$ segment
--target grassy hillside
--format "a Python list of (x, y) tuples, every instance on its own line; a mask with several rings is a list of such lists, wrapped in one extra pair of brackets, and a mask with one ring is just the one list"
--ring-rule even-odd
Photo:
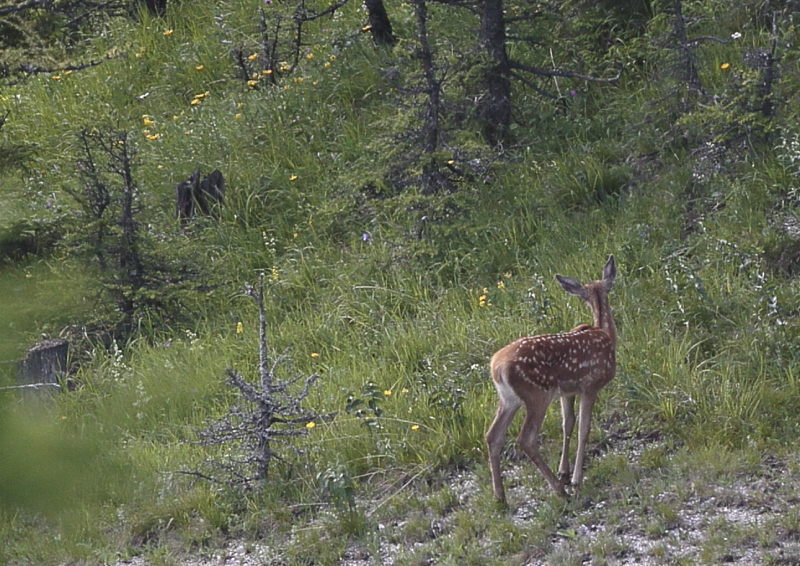
[[(431, 5), (429, 26), (453, 125), (436, 157), (465, 172), (454, 189), (429, 194), (410, 183), (394, 168), (408, 156), (403, 134), (417, 124), (420, 96), (404, 88), (417, 82), (413, 5), (389, 7), (399, 41), (393, 48), (376, 48), (365, 32), (362, 6), (353, 3), (308, 27), (299, 68), (274, 86), (264, 78), (237, 78), (232, 48), (257, 62), (259, 1), (201, 1), (172, 4), (166, 19), (109, 20), (76, 56), (108, 59), (82, 71), (34, 75), (20, 84), (0, 87), (0, 111), (10, 111), (1, 139), (29, 145), (35, 156), (22, 168), (1, 172), (0, 243), (46, 242), (41, 253), (9, 253), (0, 268), (0, 359), (13, 359), (42, 332), (57, 335), (110, 316), (98, 271), (74, 254), (81, 231), (69, 190), (79, 184), (82, 130), (110, 128), (132, 133), (140, 224), (153, 248), (199, 271), (179, 297), (180, 316), (142, 315), (126, 340), (109, 344), (89, 332), (78, 344), (75, 387), (38, 410), (0, 390), (0, 564), (107, 564), (143, 556), (152, 564), (181, 564), (187, 555), (212, 555), (232, 539), (248, 541), (247, 559), (273, 564), (376, 564), (391, 554), (395, 564), (523, 564), (624, 563), (637, 557), (650, 563), (796, 563), (798, 476), (800, 404), (797, 199), (797, 99), (793, 19), (781, 19), (779, 58), (786, 63), (774, 89), (776, 116), (765, 117), (756, 103), (761, 76), (750, 60), (773, 39), (758, 5), (685, 1), (694, 34), (725, 38), (693, 50), (705, 92), (692, 99), (671, 51), (658, 45), (673, 23), (660, 7), (635, 33), (607, 32), (616, 22), (578, 21), (565, 11), (547, 49), (526, 54), (539, 66), (617, 63), (625, 68), (620, 80), (604, 84), (557, 77), (545, 85), (565, 103), (516, 82), (511, 143), (502, 149), (487, 147), (469, 116), (474, 17), (453, 7)], [(566, 503), (554, 498), (532, 465), (508, 452), (509, 509), (493, 505), (483, 439), (497, 402), (486, 365), (492, 353), (517, 336), (565, 330), (591, 318), (587, 308), (558, 288), (554, 273), (595, 280), (608, 254), (615, 254), (619, 275), (611, 296), (619, 336), (617, 376), (597, 402), (584, 490)], [(266, 280), (267, 349), (281, 379), (320, 374), (305, 404), (333, 417), (319, 420), (274, 463), (269, 481), (257, 491), (233, 489), (188, 475), (227, 450), (197, 444), (199, 431), (238, 400), (224, 379), (227, 367), (255, 380), (258, 362), (258, 313), (240, 289), (263, 273)], [(195, 170), (222, 170), (229, 190), (219, 219), (200, 218), (183, 228), (173, 217), (174, 185)], [(553, 408), (544, 426), (543, 451), (551, 464), (557, 459), (561, 421)], [(738, 520), (726, 510), (738, 508), (761, 519)]]

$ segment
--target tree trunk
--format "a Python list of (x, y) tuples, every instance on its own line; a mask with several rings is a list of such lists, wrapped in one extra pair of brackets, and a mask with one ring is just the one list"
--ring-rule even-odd
[(483, 0), (480, 10), (480, 24), (479, 37), (482, 49), (487, 53), (490, 62), (485, 71), (484, 80), (485, 95), (478, 108), (478, 114), (483, 123), (483, 137), (490, 145), (497, 146), (506, 140), (511, 121), (511, 95), (509, 73), (509, 62), (506, 49), (505, 25), (502, 0)]
[(391, 23), (382, 0), (365, 0), (365, 4), (369, 17), (370, 32), (376, 45), (386, 45), (390, 46), (396, 44), (396, 39), (393, 34)]
[(428, 102), (425, 114), (423, 129), (423, 153), (429, 155), (435, 152), (438, 147), (440, 132), (439, 116), (441, 95), (439, 82), (436, 77), (436, 71), (433, 60), (433, 56), (427, 36), (427, 9), (426, 0), (418, 0), (416, 4), (416, 15), (420, 47), (418, 55), (422, 63), (425, 82), (425, 91), (428, 96)]
[(425, 92), (428, 96), (427, 106), (425, 110), (424, 122), (422, 132), (422, 158), (423, 162), (421, 182), (422, 186), (421, 193), (427, 195), (436, 193), (442, 185), (438, 167), (434, 160), (434, 154), (439, 146), (441, 127), (439, 119), (441, 108), (441, 81), (437, 79), (433, 56), (427, 33), (427, 7), (426, 0), (417, 0), (415, 8), (419, 46), (418, 56), (422, 63), (425, 86)]
[(777, 77), (776, 60), (777, 34), (777, 29), (776, 14), (773, 12), (771, 30), (772, 38), (769, 52), (766, 54), (763, 66), (763, 76), (759, 90), (759, 94), (762, 101), (761, 108), (762, 115), (766, 118), (773, 118), (775, 114), (773, 95), (773, 85)]
[(125, 287), (118, 298), (118, 307), (125, 318), (124, 323), (128, 324), (132, 321), (136, 312), (136, 300), (135, 293), (142, 289), (144, 282), (143, 267), (138, 248), (137, 227), (134, 217), (134, 200), (136, 189), (131, 167), (133, 155), (129, 151), (127, 132), (123, 131), (118, 139), (121, 150), (119, 156), (119, 172), (123, 179), (121, 206), (119, 224), (122, 238), (120, 243), (119, 266), (122, 272)]
[(690, 93), (697, 93), (702, 89), (702, 85), (693, 57), (691, 50), (691, 45), (686, 33), (682, 11), (682, 0), (673, 0), (673, 9), (675, 14), (674, 27), (676, 36), (682, 55), (682, 62), (685, 72), (685, 77), (687, 84)]

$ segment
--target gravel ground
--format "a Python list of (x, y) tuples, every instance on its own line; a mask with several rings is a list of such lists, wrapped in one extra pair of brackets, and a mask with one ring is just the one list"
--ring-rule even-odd
[[(675, 472), (666, 479), (646, 470), (638, 475), (631, 486), (607, 495), (595, 488), (594, 500), (569, 513), (549, 537), (547, 548), (537, 549), (508, 562), (528, 566), (548, 566), (554, 564), (659, 565), (676, 564), (800, 565), (800, 473), (787, 463), (769, 455), (759, 463), (717, 479), (701, 474), (695, 481), (689, 472)], [(441, 514), (430, 513), (428, 531), (423, 539), (405, 540), (402, 534), (412, 519), (394, 514), (381, 519), (378, 512), (368, 521), (372, 532), (368, 546), (354, 538), (336, 566), (394, 566), (399, 560), (404, 564), (438, 564), (435, 545), (452, 535), (455, 509), (479, 512), (485, 522), (492, 511), (486, 511), (483, 481), (474, 470), (453, 471), (446, 480), (453, 497), (453, 505)], [(535, 528), (547, 500), (541, 490), (545, 487), (530, 463), (516, 456), (508, 462), (504, 473), (511, 506), (507, 513), (512, 525), (523, 531)], [(173, 558), (181, 566), (283, 566), (280, 550), (272, 549), (261, 542), (230, 539), (218, 549)], [(645, 449), (659, 446), (659, 438), (620, 438), (595, 451), (587, 471), (587, 478), (604, 458), (615, 457), (636, 465)], [(141, 556), (117, 562), (114, 566), (156, 566)], [(427, 550), (428, 561), (408, 558), (418, 550)], [(489, 541), (485, 555), (492, 556)]]

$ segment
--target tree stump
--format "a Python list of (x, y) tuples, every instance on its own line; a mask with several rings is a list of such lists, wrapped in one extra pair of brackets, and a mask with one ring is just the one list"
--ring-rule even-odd
[(392, 26), (386, 10), (382, 0), (366, 0), (364, 4), (367, 9), (369, 17), (369, 30), (376, 45), (393, 46), (397, 41), (393, 33)]
[(56, 392), (61, 386), (59, 382), (61, 377), (65, 374), (67, 367), (67, 356), (69, 345), (67, 341), (62, 339), (49, 339), (39, 342), (27, 350), (25, 356), (20, 360), (17, 375), (18, 386), (25, 389), (38, 390), (44, 390), (50, 392)]
[(189, 178), (175, 185), (176, 197), (176, 215), (183, 224), (200, 212), (205, 215), (216, 216), (217, 210), (224, 203), (225, 184), (223, 175), (219, 170), (215, 170), (200, 179), (200, 172), (197, 168)]
[(167, 0), (145, 0), (145, 5), (149, 13), (154, 16), (163, 18), (166, 14), (167, 10)]

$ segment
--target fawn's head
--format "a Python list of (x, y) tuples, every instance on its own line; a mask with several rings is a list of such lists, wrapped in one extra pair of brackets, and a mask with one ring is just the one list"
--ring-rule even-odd
[(605, 329), (615, 338), (615, 332), (607, 297), (616, 276), (616, 268), (613, 255), (610, 255), (603, 269), (602, 279), (589, 282), (583, 285), (573, 278), (557, 275), (556, 278), (564, 290), (568, 293), (582, 298), (591, 307), (593, 314), (593, 326)]
[(602, 275), (602, 279), (597, 281), (592, 281), (584, 285), (572, 278), (559, 275), (555, 276), (562, 287), (567, 293), (577, 296), (583, 299), (587, 302), (591, 303), (591, 296), (600, 290), (604, 295), (609, 292), (616, 277), (616, 269), (613, 255), (610, 255), (603, 269)]

